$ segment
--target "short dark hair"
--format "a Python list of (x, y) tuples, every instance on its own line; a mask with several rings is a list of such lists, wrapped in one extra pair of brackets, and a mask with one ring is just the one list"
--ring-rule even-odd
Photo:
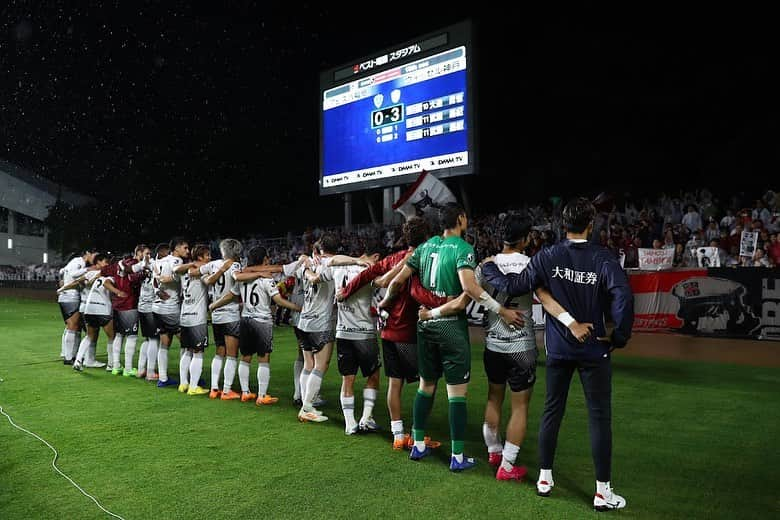
[(323, 234), (319, 241), (320, 243), (320, 248), (322, 253), (333, 254), (337, 252), (339, 245), (338, 241), (334, 235), (330, 233), (325, 233), (327, 234)]
[(261, 265), (264, 261), (267, 256), (267, 249), (262, 246), (255, 246), (250, 249), (247, 254), (247, 265), (250, 266)]
[(382, 257), (385, 253), (385, 248), (381, 241), (375, 238), (369, 238), (364, 241), (363, 248), (363, 254), (367, 255), (378, 254)]
[(134, 252), (134, 254), (137, 254), (145, 249), (150, 249), (148, 248), (150, 247), (145, 244), (139, 244), (135, 247)]
[(465, 210), (458, 202), (447, 202), (439, 210), (439, 216), (440, 224), (443, 230), (456, 228), (459, 216), (467, 214)]
[(517, 215), (510, 215), (505, 219), (502, 231), (502, 239), (504, 243), (510, 244), (514, 244), (526, 239), (530, 230), (530, 223), (528, 220)]
[(176, 237), (175, 237), (170, 240), (169, 251), (172, 251), (176, 249), (179, 245), (183, 244), (187, 244), (188, 242), (184, 237), (178, 236)]
[(582, 233), (594, 219), (596, 211), (594, 206), (586, 197), (580, 197), (570, 201), (562, 211), (563, 223), (568, 232), (577, 233)]
[(102, 253), (96, 253), (95, 258), (94, 256), (93, 264), (97, 264), (99, 262), (104, 260), (108, 260), (108, 256), (106, 254)]
[(414, 216), (405, 221), (402, 227), (402, 231), (404, 238), (407, 243), (407, 246), (416, 247), (426, 241), (429, 235), (429, 227), (427, 222), (422, 218)]
[(170, 252), (170, 247), (168, 243), (158, 243), (155, 249), (155, 257), (158, 258), (167, 256)]
[(201, 257), (207, 253), (210, 253), (210, 246), (207, 244), (199, 243), (194, 246), (192, 250), (191, 255), (193, 259), (197, 260)]

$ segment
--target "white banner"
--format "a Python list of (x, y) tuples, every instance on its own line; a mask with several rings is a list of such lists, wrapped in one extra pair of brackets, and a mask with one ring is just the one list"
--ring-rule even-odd
[(449, 202), (456, 202), (456, 198), (445, 184), (434, 176), (423, 170), (420, 176), (414, 184), (402, 194), (398, 201), (393, 204), (393, 209), (401, 213), (407, 219), (413, 216), (417, 216), (424, 217), (428, 213), (436, 210), (440, 207)]
[(740, 248), (740, 256), (743, 256), (753, 258), (755, 251), (759, 233), (757, 232), (753, 232), (743, 231), (741, 235)]
[(700, 247), (692, 249), (691, 253), (693, 258), (696, 258), (698, 267), (706, 268), (709, 267), (721, 267), (720, 262), (719, 247)]
[(641, 270), (646, 270), (655, 271), (669, 269), (673, 268), (674, 249), (668, 248), (658, 249), (638, 248), (639, 268)]

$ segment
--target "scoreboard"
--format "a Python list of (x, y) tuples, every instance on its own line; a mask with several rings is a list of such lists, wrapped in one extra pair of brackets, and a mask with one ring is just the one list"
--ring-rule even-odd
[(323, 72), (320, 81), (320, 194), (330, 194), (413, 182), (422, 171), (436, 172), (437, 177), (472, 174), (475, 170), (474, 121), (472, 77), (471, 23), (462, 22), (349, 64)]

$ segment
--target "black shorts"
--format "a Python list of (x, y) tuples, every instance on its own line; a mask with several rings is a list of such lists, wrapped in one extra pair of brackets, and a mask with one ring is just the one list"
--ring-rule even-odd
[(502, 385), (508, 383), (512, 392), (520, 392), (532, 388), (536, 380), (536, 368), (538, 353), (536, 348), (522, 352), (506, 353), (495, 352), (486, 348), (484, 352), (484, 365), (488, 380), (492, 384)]
[(172, 336), (179, 333), (180, 329), (180, 314), (163, 314), (153, 313), (156, 326), (160, 334), (164, 334)]
[(191, 349), (197, 352), (203, 351), (208, 345), (208, 327), (206, 323), (193, 326), (182, 326), (180, 340), (182, 348)]
[(159, 335), (159, 330), (156, 323), (153, 313), (149, 312), (139, 312), (140, 323), (140, 327), (141, 331), (143, 337), (148, 338), (157, 338)]
[(87, 325), (93, 328), (101, 328), (109, 324), (112, 320), (112, 316), (99, 315), (95, 315), (85, 314), (84, 319)]
[(327, 331), (309, 332), (301, 331), (301, 336), (299, 339), (301, 347), (304, 351), (309, 351), (315, 353), (319, 352), (328, 343), (332, 343), (335, 339), (335, 333), (332, 329)]
[(138, 333), (139, 314), (137, 310), (126, 310), (124, 311), (118, 310), (114, 312), (114, 324), (115, 332), (124, 336), (136, 336)]
[(375, 373), (381, 365), (379, 358), (379, 348), (376, 338), (360, 340), (354, 340), (337, 338), (337, 353), (339, 373), (343, 376), (356, 375), (359, 367), (361, 370), (363, 377), (368, 377)]
[(396, 378), (411, 383), (419, 380), (417, 360), (417, 345), (414, 343), (398, 343), (383, 339), (382, 342), (383, 360), (386, 376), (390, 378)]
[(273, 352), (273, 323), (270, 322), (266, 323), (250, 318), (242, 318), (240, 322), (240, 331), (239, 348), (242, 356), (249, 356), (256, 354), (261, 357)]
[(219, 324), (212, 324), (212, 327), (215, 345), (219, 347), (221, 346), (225, 346), (225, 336), (231, 336), (236, 338), (240, 338), (240, 321), (236, 321), (234, 322)]
[(293, 327), (294, 332), (299, 348), (302, 347), (303, 341), (303, 337), (305, 333), (298, 328), (297, 327)]
[(80, 302), (75, 301), (73, 302), (58, 302), (62, 315), (63, 321), (67, 321), (70, 317), (79, 312), (80, 306)]

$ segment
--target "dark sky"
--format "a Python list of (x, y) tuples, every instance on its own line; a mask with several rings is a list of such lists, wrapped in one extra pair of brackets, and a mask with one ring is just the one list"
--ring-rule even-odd
[[(124, 240), (159, 240), (179, 231), (193, 237), (258, 232), (273, 236), (308, 223), (339, 224), (342, 216), (339, 196), (319, 197), (317, 187), (318, 155), (318, 73), (466, 18), (474, 20), (477, 68), (477, 123), (480, 145), (480, 175), (462, 180), (476, 212), (562, 195), (626, 189), (636, 193), (695, 186), (768, 186), (777, 174), (778, 121), (773, 83), (777, 55), (766, 13), (723, 13), (716, 17), (664, 12), (546, 12), (443, 8), (439, 2), (394, 4), (336, 9), (313, 2), (272, 8), (246, 3), (200, 10), (181, 2), (73, 2), (12, 2), (0, 12), (0, 156), (102, 200), (97, 230), (122, 236)], [(368, 221), (365, 204), (355, 204), (355, 221)], [(381, 204), (378, 192), (360, 196)], [(411, 16), (401, 9), (425, 11)]]

